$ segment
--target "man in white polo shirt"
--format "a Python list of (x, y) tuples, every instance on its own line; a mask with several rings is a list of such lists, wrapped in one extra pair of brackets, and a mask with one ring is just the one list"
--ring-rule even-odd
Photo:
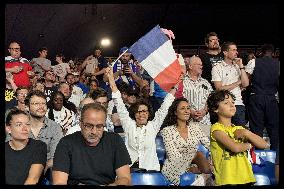
[(221, 50), (224, 55), (224, 60), (219, 64), (218, 64), (212, 68), (212, 81), (217, 91), (218, 90), (229, 90), (235, 97), (236, 112), (232, 119), (232, 124), (240, 126), (246, 126), (245, 113), (245, 107), (242, 100), (241, 91), (243, 89), (249, 85), (249, 80), (242, 62), (242, 59), (237, 57), (238, 53), (236, 44), (232, 42), (226, 42), (222, 45)]

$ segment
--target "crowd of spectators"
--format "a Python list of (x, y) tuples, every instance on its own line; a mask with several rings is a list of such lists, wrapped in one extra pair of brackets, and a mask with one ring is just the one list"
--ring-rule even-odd
[[(220, 45), (218, 35), (214, 32), (209, 32), (205, 38), (206, 52), (199, 55), (177, 54), (183, 71), (178, 83), (169, 91), (164, 91), (149, 75), (126, 47), (121, 48), (118, 55), (123, 55), (115, 62), (111, 62), (102, 55), (101, 49), (94, 49), (93, 53), (80, 62), (73, 60), (67, 61), (62, 53), (58, 53), (55, 58), (56, 65), (52, 66), (51, 62), (48, 58), (48, 48), (43, 47), (38, 50), (39, 55), (29, 61), (21, 56), (21, 43), (11, 42), (8, 48), (9, 56), (5, 57), (6, 84), (5, 95), (5, 110), (6, 138), (5, 142), (6, 184), (40, 184), (45, 176), (51, 171), (54, 184), (131, 185), (131, 172), (161, 172), (173, 185), (178, 185), (180, 176), (186, 172), (201, 174), (206, 178), (212, 178), (216, 185), (254, 184), (255, 178), (245, 152), (253, 147), (257, 149), (270, 149), (276, 151), (276, 166), (279, 165), (279, 102), (278, 90), (280, 71), (280, 62), (273, 57), (274, 47), (270, 44), (264, 44), (261, 49), (261, 55), (255, 55), (250, 51), (244, 56), (240, 56), (236, 43), (227, 41)], [(163, 138), (167, 155), (164, 164), (160, 164), (157, 156), (155, 139), (160, 134)], [(206, 158), (196, 147), (200, 143), (210, 151), (210, 157)], [(264, 140), (264, 131), (270, 139), (269, 143)]]

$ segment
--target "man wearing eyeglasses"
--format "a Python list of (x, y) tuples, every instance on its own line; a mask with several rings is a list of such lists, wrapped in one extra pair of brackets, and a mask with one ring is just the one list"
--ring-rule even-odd
[(34, 76), (34, 72), (33, 72), (28, 60), (24, 58), (21, 57), (21, 50), (20, 45), (16, 42), (11, 42), (8, 49), (10, 56), (5, 57), (5, 71), (13, 74), (14, 82), (15, 83), (17, 87), (22, 86), (27, 86), (27, 87), (31, 86), (30, 80), (31, 79), (29, 78)]
[(53, 180), (53, 184), (58, 185), (78, 185), (82, 184), (91, 185), (131, 185), (131, 180), (129, 164), (132, 164), (124, 142), (118, 134), (104, 131), (104, 128), (106, 124), (107, 111), (105, 107), (97, 103), (91, 103), (84, 106), (81, 113), (80, 123), (81, 131), (76, 132), (61, 139), (56, 149), (52, 174)]
[[(25, 103), (28, 107), (30, 115), (31, 130), (30, 130), (29, 134), (29, 138), (40, 140), (46, 143), (47, 145), (47, 160), (45, 169), (44, 173), (48, 169), (52, 167), (53, 163), (53, 159), (56, 147), (59, 141), (63, 136), (63, 134), (61, 128), (59, 124), (50, 119), (45, 116), (47, 111), (46, 97), (44, 93), (40, 91), (32, 91), (26, 96)], [(6, 141), (10, 141), (11, 137), (7, 134)]]

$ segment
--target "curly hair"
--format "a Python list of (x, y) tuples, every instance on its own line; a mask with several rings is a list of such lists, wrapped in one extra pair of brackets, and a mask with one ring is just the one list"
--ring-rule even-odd
[(235, 100), (235, 97), (230, 91), (226, 90), (215, 90), (217, 91), (213, 91), (209, 96), (207, 100), (207, 104), (209, 113), (211, 118), (212, 124), (213, 124), (218, 121), (218, 116), (215, 110), (217, 110), (219, 106), (219, 103), (223, 101), (230, 96), (231, 96), (232, 99)]
[(182, 97), (180, 98), (176, 98), (173, 102), (171, 106), (169, 107), (167, 116), (166, 117), (164, 121), (163, 126), (169, 126), (173, 125), (177, 123), (177, 117), (175, 113), (176, 113), (178, 105), (181, 103), (179, 102), (188, 102), (188, 100), (186, 98)]
[(146, 99), (142, 98), (140, 99), (135, 103), (133, 104), (129, 107), (129, 115), (131, 119), (135, 120), (135, 115), (138, 111), (140, 105), (144, 105), (147, 106), (149, 113), (148, 121), (151, 120), (153, 120), (154, 116), (154, 112), (152, 107), (150, 103)]

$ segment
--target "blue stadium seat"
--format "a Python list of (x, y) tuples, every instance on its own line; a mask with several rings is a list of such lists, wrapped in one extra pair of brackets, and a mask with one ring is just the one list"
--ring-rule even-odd
[(254, 175), (256, 179), (256, 183), (253, 185), (271, 185), (270, 180), (266, 175), (262, 174), (254, 174)]
[(179, 186), (189, 186), (195, 181), (196, 175), (197, 174), (187, 172), (183, 174), (180, 176), (180, 182)]
[(253, 171), (255, 174), (259, 174), (266, 175), (270, 180), (271, 185), (275, 185), (276, 184), (275, 171), (275, 164), (276, 152), (271, 150), (255, 150), (255, 152), (261, 159), (261, 165), (255, 164), (252, 165)]
[(276, 152), (272, 150), (254, 150), (255, 153), (260, 156), (262, 160), (272, 162), (270, 163), (275, 163), (276, 156)]
[(165, 146), (164, 145), (162, 136), (158, 135), (157, 135), (155, 140), (156, 146), (156, 150), (160, 165), (163, 165), (165, 160), (166, 154)]
[(198, 151), (201, 151), (206, 157), (207, 159), (209, 156), (209, 150), (205, 148), (205, 146), (200, 143), (198, 145)]
[(168, 186), (170, 184), (167, 180), (162, 173), (131, 173), (132, 179), (132, 185), (149, 185), (164, 186)]
[(52, 169), (50, 168), (48, 168), (44, 176), (42, 182), (41, 180), (41, 185), (52, 185)]

